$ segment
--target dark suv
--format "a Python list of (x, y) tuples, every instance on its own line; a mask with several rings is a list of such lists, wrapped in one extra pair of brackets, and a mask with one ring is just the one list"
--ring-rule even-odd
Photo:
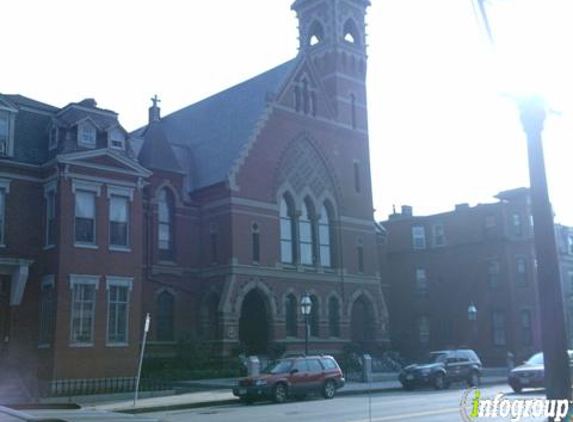
[(308, 393), (319, 393), (328, 399), (333, 398), (337, 390), (343, 386), (345, 382), (342, 371), (333, 357), (329, 356), (307, 356), (286, 358), (273, 362), (262, 371), (260, 375), (240, 379), (237, 386), (233, 388), (233, 394), (243, 401), (248, 403), (257, 400), (271, 399), (278, 403), (284, 402), (288, 397), (303, 398)]
[(475, 386), (479, 385), (481, 374), (482, 365), (480, 359), (473, 350), (463, 349), (459, 350), (448, 350), (431, 352), (426, 360), (418, 364), (414, 364), (404, 367), (399, 375), (399, 379), (404, 389), (411, 390), (420, 385), (431, 385), (436, 389), (441, 389), (448, 388), (451, 383), (456, 382), (466, 382), (471, 386)]

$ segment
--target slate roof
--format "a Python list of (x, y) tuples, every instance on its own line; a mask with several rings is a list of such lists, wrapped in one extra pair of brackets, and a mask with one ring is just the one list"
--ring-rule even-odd
[[(41, 164), (48, 160), (48, 155), (47, 144), (48, 142), (48, 134), (46, 129), (52, 117), (44, 112), (53, 113), (57, 112), (58, 108), (52, 106), (18, 94), (0, 94), (0, 97), (8, 101), (15, 106), (18, 110), (15, 126), (17, 140), (14, 144), (14, 160), (31, 164)], [(42, 113), (38, 113), (28, 109), (36, 109)], [(26, 110), (21, 108), (26, 106)]]
[(35, 108), (47, 111), (54, 112), (58, 110), (58, 108), (42, 102), (17, 94), (3, 94), (2, 96), (12, 102), (18, 105), (28, 107)]
[(156, 169), (177, 172), (181, 172), (181, 169), (167, 138), (159, 122), (153, 122), (148, 125), (143, 136), (144, 140), (138, 157), (141, 165), (149, 169), (155, 170)]
[(71, 126), (87, 117), (88, 117), (101, 129), (105, 131), (112, 127), (119, 125), (116, 113), (110, 114), (103, 114), (95, 110), (92, 112), (85, 108), (80, 109), (68, 106), (61, 111), (57, 116), (59, 123), (65, 126)]
[[(190, 174), (192, 187), (198, 189), (226, 180), (228, 173), (246, 145), (265, 109), (269, 94), (277, 94), (296, 65), (298, 59), (294, 59), (242, 83), (164, 117), (160, 123), (165, 134), (175, 150), (189, 150), (188, 154), (175, 154), (182, 169)], [(145, 128), (141, 128), (132, 134), (141, 137), (144, 133)]]

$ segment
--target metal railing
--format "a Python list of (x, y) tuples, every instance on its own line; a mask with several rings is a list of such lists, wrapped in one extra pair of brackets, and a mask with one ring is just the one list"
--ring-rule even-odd
[[(113, 378), (93, 379), (64, 379), (41, 383), (38, 394), (42, 397), (49, 397), (101, 394), (110, 394), (132, 392), (135, 390), (135, 385), (136, 379), (133, 377), (117, 377)], [(151, 391), (170, 390), (174, 388), (175, 380), (155, 378), (153, 379), (145, 378), (141, 379), (140, 388), (141, 391)]]

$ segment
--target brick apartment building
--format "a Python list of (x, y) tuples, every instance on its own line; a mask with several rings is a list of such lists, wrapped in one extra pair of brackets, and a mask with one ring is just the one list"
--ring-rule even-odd
[[(535, 276), (535, 258), (528, 189), (523, 188), (499, 193), (496, 197), (498, 202), (471, 207), (466, 204), (457, 205), (454, 211), (422, 217), (414, 216), (410, 207), (402, 207), (402, 212), (392, 214), (383, 224), (387, 231), (387, 259), (385, 275), (390, 287), (390, 311), (392, 318), (392, 345), (407, 356), (415, 356), (431, 350), (466, 345), (476, 349), (482, 360), (489, 364), (503, 364), (509, 351), (521, 358), (540, 348), (539, 320)], [(477, 309), (477, 319), (473, 322), (469, 320), (468, 309), (472, 303)]]
[(366, 67), (365, 17), (368, 0), (297, 0), (292, 7), (299, 17), (300, 47), (298, 55), (292, 60), (243, 83), (162, 118), (156, 99), (149, 111), (149, 124), (129, 134), (119, 123), (117, 113), (99, 108), (92, 99), (56, 108), (19, 95), (0, 95), (0, 324), (2, 363), (5, 367), (17, 365), (20, 377), (30, 380), (130, 377), (134, 376), (144, 314), (151, 313), (150, 355), (171, 356), (178, 342), (193, 339), (210, 342), (216, 354), (227, 355), (240, 344), (249, 353), (264, 354), (272, 343), (283, 343), (290, 351), (304, 348), (304, 327), (298, 304), (303, 294), (309, 293), (314, 306), (310, 318), (310, 351), (337, 352), (352, 341), (371, 348), (388, 344), (388, 313), (381, 288), (377, 248), (379, 239), (373, 219), (365, 85)]
[[(495, 197), (500, 201), (471, 207), (466, 204), (457, 205), (454, 211), (421, 217), (414, 216), (411, 207), (402, 207), (402, 212), (393, 214), (382, 224), (387, 231), (387, 252), (383, 275), (390, 287), (389, 299), (392, 322), (391, 335), (393, 346), (405, 355), (415, 357), (428, 351), (450, 347), (469, 346), (475, 349), (486, 364), (504, 364), (508, 352), (513, 353), (519, 362), (541, 347), (532, 223), (528, 189), (521, 188), (500, 193)], [(569, 334), (573, 320), (572, 291), (573, 271), (573, 230), (563, 226), (556, 226), (556, 230), (562, 277), (568, 306)], [(477, 320), (469, 320), (468, 309), (472, 303), (477, 308)]]

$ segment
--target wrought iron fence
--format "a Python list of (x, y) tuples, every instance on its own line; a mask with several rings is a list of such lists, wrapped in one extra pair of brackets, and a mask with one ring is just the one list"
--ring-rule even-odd
[[(114, 377), (116, 378), (92, 379), (63, 379), (40, 384), (39, 393), (41, 397), (56, 396), (88, 395), (95, 394), (108, 394), (132, 392), (135, 390), (135, 385), (136, 381), (134, 377)], [(151, 391), (170, 390), (174, 388), (175, 380), (155, 378), (152, 379), (148, 378), (140, 380), (140, 391)]]

